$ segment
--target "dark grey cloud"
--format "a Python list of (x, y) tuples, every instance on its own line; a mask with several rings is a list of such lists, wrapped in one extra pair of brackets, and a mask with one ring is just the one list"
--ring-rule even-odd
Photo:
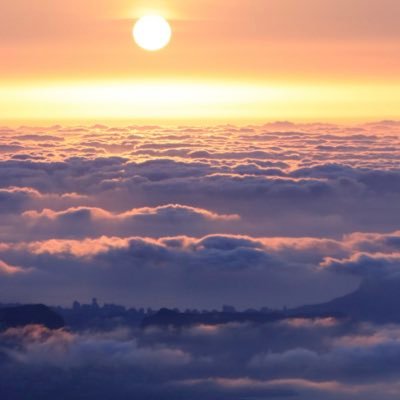
[[(397, 377), (399, 372), (398, 353), (399, 327), (356, 324), (334, 319), (294, 319), (285, 321), (258, 325), (246, 324), (229, 324), (216, 327), (200, 325), (178, 331), (161, 329), (140, 330), (122, 327), (112, 331), (71, 332), (64, 330), (52, 332), (37, 326), (9, 330), (1, 334), (0, 361), (2, 393), (8, 396), (18, 393), (21, 399), (39, 395), (46, 399), (60, 391), (62, 398), (71, 399), (84, 389), (87, 399), (104, 398), (123, 398), (135, 394), (135, 398), (170, 399), (211, 397), (220, 399), (267, 398), (283, 398), (374, 399), (378, 394), (381, 399), (394, 399), (398, 389)], [(22, 392), (19, 387), (22, 381), (29, 392)]]
[[(68, 302), (71, 295), (88, 298), (89, 293), (96, 294), (106, 300), (160, 307), (164, 305), (171, 306), (212, 307), (216, 304), (230, 303), (242, 307), (296, 305), (324, 301), (355, 289), (359, 283), (372, 278), (388, 278), (398, 276), (398, 256), (393, 251), (399, 236), (399, 231), (387, 235), (355, 233), (340, 240), (309, 238), (256, 238), (234, 235), (210, 235), (200, 238), (177, 236), (155, 238), (106, 236), (88, 239), (54, 239), (9, 243), (0, 243), (0, 257), (5, 263), (29, 270), (28, 274), (10, 276), (4, 281), (3, 290), (8, 296), (27, 296), (26, 288), (33, 282), (42, 288), (40, 299), (47, 302), (57, 293), (61, 302)], [(68, 237), (77, 227), (75, 218), (88, 227), (87, 209), (77, 210), (78, 218), (73, 214), (72, 226), (62, 219), (58, 222), (70, 228)], [(153, 217), (158, 218), (157, 212), (170, 211), (168, 207), (160, 210), (147, 209), (137, 211), (144, 214), (146, 223), (150, 224)], [(222, 219), (230, 217), (204, 213), (201, 218)], [(367, 254), (359, 250), (368, 246), (368, 242), (373, 244)], [(107, 220), (115, 216), (99, 214)], [(57, 282), (64, 282), (63, 288), (57, 287)], [(10, 292), (10, 281), (13, 285)]]

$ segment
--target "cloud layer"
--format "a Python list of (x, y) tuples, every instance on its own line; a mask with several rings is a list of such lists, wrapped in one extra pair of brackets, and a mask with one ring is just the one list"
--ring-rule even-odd
[(27, 398), (20, 384), (23, 379), (25, 391), (45, 399), (53, 398), (56, 393), (62, 393), (61, 398), (72, 399), (84, 393), (87, 399), (103, 398), (107, 399), (128, 397), (134, 393), (136, 398), (145, 399), (217, 398), (222, 400), (250, 398), (296, 398), (300, 399), (321, 398), (340, 400), (357, 399), (395, 399), (398, 394), (399, 354), (399, 326), (381, 326), (351, 323), (345, 320), (325, 319), (306, 320), (295, 319), (262, 325), (242, 324), (230, 324), (214, 327), (201, 325), (179, 330), (134, 330), (125, 328), (104, 332), (85, 332), (75, 333), (61, 330), (52, 332), (37, 326), (9, 330), (1, 334), (0, 361), (1, 374), (0, 386), (6, 399), (16, 395)]
[(2, 217), (2, 229), (0, 233), (1, 287), (6, 298), (15, 301), (42, 301), (53, 304), (69, 302), (72, 296), (84, 300), (96, 295), (104, 300), (149, 306), (192, 306), (213, 307), (227, 302), (240, 307), (298, 305), (326, 300), (349, 292), (365, 279), (394, 277), (397, 273), (400, 213), (400, 180), (399, 159), (400, 124), (394, 120), (348, 127), (329, 124), (296, 124), (279, 122), (256, 126), (165, 127), (147, 126), (110, 127), (102, 125), (66, 127), (39, 127), (1, 128), (0, 187), (0, 213)]
[[(152, 126), (109, 127), (104, 125), (0, 128), (0, 290), (2, 302), (43, 302), (54, 305), (98, 297), (101, 302), (113, 302), (139, 307), (217, 308), (226, 303), (240, 308), (297, 306), (331, 300), (361, 287), (358, 297), (372, 304), (384, 287), (387, 295), (381, 304), (388, 304), (400, 287), (400, 123), (391, 120), (348, 127), (329, 124), (296, 124), (279, 122), (257, 126), (164, 127)], [(264, 324), (199, 325), (178, 330), (150, 328), (143, 330), (122, 326), (103, 331), (51, 331), (35, 326), (0, 333), (0, 392), (7, 398), (49, 398), (71, 399), (84, 395), (89, 400), (131, 398), (134, 392), (137, 399), (252, 399), (281, 398), (351, 400), (398, 399), (399, 387), (399, 326), (330, 318), (320, 319), (296, 319)], [(391, 321), (397, 310), (390, 308)]]

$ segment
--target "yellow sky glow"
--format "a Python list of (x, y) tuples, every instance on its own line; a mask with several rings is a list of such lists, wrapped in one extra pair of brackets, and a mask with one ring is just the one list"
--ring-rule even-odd
[[(341, 119), (356, 120), (365, 120), (377, 118), (396, 118), (400, 101), (400, 85), (352, 85), (348, 84), (318, 85), (267, 85), (226, 82), (156, 81), (152, 80), (136, 82), (108, 82), (52, 84), (10, 86), (0, 87), (0, 120), (22, 120), (27, 121), (56, 119), (62, 121), (97, 120), (125, 120), (130, 118), (141, 120), (158, 119), (168, 121), (186, 120), (196, 122), (206, 118), (218, 122), (262, 120), (289, 118), (296, 120), (308, 119), (312, 120), (323, 119), (331, 121), (337, 120), (337, 114)], [(381, 102), (380, 98), (386, 98), (385, 104)]]
[[(68, 1), (40, 0), (16, 0), (0, 3), (0, 121), (48, 121), (111, 120), (194, 121), (249, 122), (276, 119), (348, 121), (400, 118), (400, 83), (398, 75), (400, 68), (400, 26), (397, 20), (400, 10), (400, 2), (396, 0), (370, 0), (367, 8), (364, 0), (242, 0), (114, 0), (72, 0)], [(131, 32), (135, 21), (146, 13), (159, 14), (169, 19), (173, 30), (173, 39), (165, 49), (151, 55), (134, 44)]]

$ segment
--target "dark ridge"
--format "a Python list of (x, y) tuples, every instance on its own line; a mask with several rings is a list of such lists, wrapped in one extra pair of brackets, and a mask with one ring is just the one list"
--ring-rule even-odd
[(332, 300), (328, 302), (314, 305), (308, 305), (291, 310), (290, 313), (301, 313), (307, 315), (318, 313), (328, 313), (335, 312), (342, 313), (355, 320), (375, 322), (376, 323), (396, 323), (400, 322), (400, 278), (388, 278), (386, 279), (373, 279), (367, 280), (361, 285), (359, 289), (347, 295)]
[(28, 305), (0, 308), (0, 330), (16, 327), (21, 327), (29, 325), (42, 325), (49, 329), (59, 329), (64, 327), (64, 321), (62, 317), (47, 306), (40, 304), (36, 305)]

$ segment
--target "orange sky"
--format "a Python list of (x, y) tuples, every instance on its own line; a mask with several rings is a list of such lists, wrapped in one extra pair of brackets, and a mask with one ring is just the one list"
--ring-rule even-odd
[[(400, 117), (400, 26), (398, 19), (400, 4), (398, 0), (276, 0), (68, 0), (15, 0), (0, 2), (0, 120), (79, 120), (104, 119), (201, 120), (205, 118), (223, 121), (233, 119), (243, 121), (281, 119), (299, 119), (359, 120)], [(158, 13), (170, 19), (173, 30), (173, 38), (168, 48), (156, 53), (148, 53), (137, 47), (132, 40), (131, 31), (135, 19), (146, 13)]]

